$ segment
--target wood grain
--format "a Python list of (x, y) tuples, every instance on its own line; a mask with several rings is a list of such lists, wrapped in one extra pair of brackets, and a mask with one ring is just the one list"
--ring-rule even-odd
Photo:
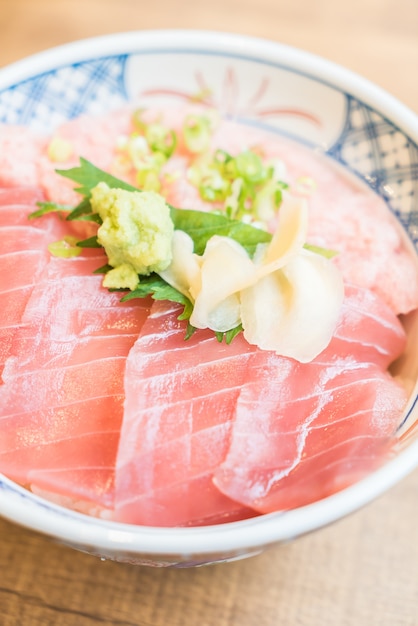
[(198, 28), (237, 32), (270, 39), (302, 48), (341, 64), (363, 75), (391, 92), (412, 108), (418, 110), (417, 81), (412, 78), (418, 67), (418, 2), (414, 0), (352, 0), (345, 2), (330, 0), (199, 0), (155, 0), (148, 2), (141, 0), (0, 0), (0, 66), (46, 48), (77, 39), (124, 30), (171, 28)]
[[(0, 626), (366, 626), (418, 626), (418, 543), (415, 536), (418, 517), (418, 474), (417, 470), (380, 499), (353, 515), (325, 529), (245, 561), (192, 570), (158, 570), (134, 567), (100, 560), (55, 543), (46, 538), (0, 519)], [(124, 30), (164, 28), (204, 28), (255, 35), (300, 47), (352, 69), (382, 86), (418, 113), (418, 0), (292, 0), (181, 0), (13, 0), (0, 0), (0, 66), (51, 46), (86, 37)]]
[(105, 561), (80, 553), (4, 521), (0, 521), (0, 625), (5, 626), (88, 626), (97, 624), (120, 626), (293, 626), (299, 625), (368, 626), (416, 626), (418, 601), (418, 543), (415, 536), (418, 475), (414, 474), (367, 508), (327, 528), (289, 544), (271, 549), (259, 556), (243, 561), (190, 570), (171, 570), (142, 568)]

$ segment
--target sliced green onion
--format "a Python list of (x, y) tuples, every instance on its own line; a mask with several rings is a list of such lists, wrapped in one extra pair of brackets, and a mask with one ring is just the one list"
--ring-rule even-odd
[(222, 165), (227, 163), (233, 160), (233, 158), (229, 153), (224, 150), (220, 149), (217, 149), (214, 154), (213, 161), (214, 159), (215, 164), (220, 164)]
[(210, 146), (210, 141), (212, 133), (212, 127), (211, 120), (205, 116), (198, 116), (193, 114), (186, 116), (183, 126), (183, 135), (186, 146), (190, 152), (198, 154), (207, 151)]
[(136, 180), (139, 187), (144, 191), (152, 191), (159, 192), (161, 185), (159, 175), (159, 171), (151, 169), (148, 170), (144, 168), (140, 169), (136, 172)]
[(263, 182), (268, 178), (268, 170), (264, 165), (259, 155), (249, 150), (240, 153), (234, 159), (237, 172), (247, 183), (257, 184)]
[(200, 182), (199, 189), (200, 194), (203, 199), (210, 202), (217, 202), (224, 201), (230, 190), (230, 184), (222, 176), (218, 170), (214, 168), (208, 168)]
[(136, 169), (138, 169), (144, 159), (149, 153), (149, 147), (147, 141), (142, 135), (134, 134), (129, 137), (126, 149), (131, 161)]
[(167, 159), (161, 152), (156, 152), (145, 156), (137, 165), (136, 180), (139, 187), (144, 190), (151, 191), (159, 191), (161, 186), (160, 177), (161, 168), (166, 163)]
[(230, 192), (226, 199), (224, 204), (226, 213), (229, 218), (234, 219), (238, 215), (241, 204), (240, 203), (241, 195), (243, 187), (243, 178), (237, 178), (230, 184)]
[(35, 219), (43, 216), (50, 213), (63, 212), (70, 212), (72, 209), (72, 207), (68, 205), (59, 204), (51, 202), (36, 202), (37, 206), (40, 207), (38, 210), (34, 211), (28, 215), (28, 219)]
[(305, 243), (303, 247), (308, 250), (315, 253), (320, 255), (328, 259), (330, 259), (338, 255), (339, 253), (340, 252), (334, 250), (328, 249), (318, 246), (306, 243)]
[(281, 190), (278, 190), (275, 181), (271, 180), (258, 192), (254, 200), (254, 212), (257, 217), (264, 222), (267, 223), (274, 217), (281, 202)]
[(77, 246), (79, 240), (75, 237), (69, 235), (56, 242), (51, 243), (48, 245), (48, 249), (51, 254), (56, 257), (67, 258), (78, 256), (82, 251), (81, 247)]
[(143, 121), (142, 116), (145, 111), (145, 109), (141, 108), (140, 109), (136, 109), (132, 115), (132, 122), (137, 131), (141, 132), (142, 133), (144, 132), (146, 127), (146, 123)]
[(308, 176), (303, 176), (296, 179), (295, 189), (298, 193), (307, 196), (312, 194), (316, 190), (317, 186), (316, 181), (312, 178)]
[(157, 123), (153, 123), (145, 128), (145, 137), (151, 150), (163, 154), (167, 159), (171, 157), (177, 145), (177, 136), (175, 132)]

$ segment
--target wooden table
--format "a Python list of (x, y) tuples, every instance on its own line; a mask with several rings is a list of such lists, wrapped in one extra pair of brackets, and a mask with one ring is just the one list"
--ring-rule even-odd
[[(418, 517), (418, 470), (388, 493), (358, 513), (316, 533), (244, 561), (192, 570), (155, 570), (105, 562), (55, 544), (41, 536), (0, 520), (0, 626), (280, 626), (418, 626), (418, 542), (415, 534)], [(234, 31), (264, 37), (304, 48), (355, 70), (383, 87), (418, 113), (418, 0), (409, 0), (231, 0), (152, 0), (0, 0), (0, 66), (42, 49), (76, 39), (123, 30), (159, 28), (203, 28)]]

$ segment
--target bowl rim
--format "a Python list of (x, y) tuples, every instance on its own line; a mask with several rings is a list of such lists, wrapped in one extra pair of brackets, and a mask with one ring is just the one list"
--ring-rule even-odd
[(408, 107), (387, 91), (359, 74), (336, 63), (311, 52), (265, 38), (214, 30), (184, 29), (145, 29), (119, 32), (80, 39), (40, 51), (0, 68), (0, 91), (26, 79), (70, 63), (74, 63), (121, 54), (133, 54), (144, 49), (153, 50), (174, 48), (185, 52), (198, 51), (210, 46), (218, 52), (270, 61), (272, 57), (281, 56), (281, 61), (274, 61), (274, 65), (290, 66), (303, 74), (314, 78), (345, 93), (349, 93), (386, 116), (418, 144), (418, 114)]
[[(212, 526), (180, 528), (162, 528), (130, 525), (103, 520), (72, 511), (31, 494), (0, 474), (0, 515), (20, 525), (72, 544), (100, 547), (111, 552), (124, 551), (149, 555), (177, 555), (208, 554), (261, 548), (276, 542), (295, 538), (336, 521), (359, 509), (385, 492), (418, 466), (418, 441), (415, 441), (383, 466), (353, 485), (327, 498), (290, 511), (266, 514), (251, 519)], [(277, 65), (290, 68), (354, 96), (386, 117), (414, 141), (418, 144), (418, 115), (383, 89), (352, 71), (310, 52), (267, 39), (222, 31), (186, 29), (161, 29), (157, 30), (135, 30), (81, 39), (39, 52), (0, 68), (0, 90), (6, 89), (27, 79), (62, 66), (93, 59), (121, 54), (134, 54), (142, 50), (173, 49), (191, 52), (209, 48), (218, 52), (272, 61)], [(8, 495), (2, 484), (11, 490), (12, 499)]]
[(80, 547), (97, 547), (110, 553), (126, 551), (133, 554), (168, 556), (188, 558), (195, 554), (206, 555), (263, 548), (278, 542), (291, 540), (319, 529), (344, 518), (360, 509), (382, 495), (417, 467), (418, 451), (418, 441), (414, 441), (409, 447), (383, 466), (355, 484), (314, 503), (289, 511), (264, 514), (250, 519), (218, 525), (194, 527), (160, 527), (138, 526), (109, 521), (79, 513), (42, 499), (0, 474), (0, 481), (13, 488), (13, 498), (8, 500), (0, 488), (0, 515), (10, 521), (58, 540)]

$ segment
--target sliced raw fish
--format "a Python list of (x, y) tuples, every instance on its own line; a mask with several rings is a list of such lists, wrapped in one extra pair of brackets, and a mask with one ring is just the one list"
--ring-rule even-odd
[[(344, 172), (328, 158), (284, 138), (231, 120), (221, 120), (212, 137), (212, 149), (222, 149), (234, 155), (243, 150), (252, 149), (261, 154), (267, 162), (283, 171), (284, 182), (288, 183), (293, 193), (308, 193), (310, 210), (309, 242), (339, 252), (336, 261), (346, 281), (374, 290), (389, 304), (397, 314), (409, 312), (418, 306), (417, 262), (412, 249), (408, 245), (404, 234), (383, 200), (362, 182)], [(84, 116), (65, 123), (55, 129), (54, 137), (68, 143), (70, 150), (68, 158), (58, 163), (53, 161), (48, 154), (48, 147), (51, 137), (42, 137), (22, 127), (0, 125), (0, 185), (22, 185), (37, 186), (43, 189), (47, 198), (62, 203), (78, 203), (72, 182), (57, 175), (55, 168), (65, 169), (76, 165), (80, 156), (89, 159), (98, 166), (135, 185), (134, 167), (118, 165), (118, 140), (133, 131), (132, 112), (127, 106), (104, 115), (94, 117)], [(189, 111), (204, 112), (203, 107), (177, 107), (161, 111), (161, 119), (179, 133), (178, 150), (163, 168), (162, 192), (170, 202), (180, 207), (205, 210), (211, 206), (202, 200), (197, 189), (186, 179), (191, 156), (185, 149), (181, 134), (181, 127), (185, 116)], [(151, 112), (149, 119), (160, 118)]]
[(64, 496), (108, 507), (112, 504), (115, 459), (123, 410), (123, 380), (127, 355), (149, 311), (149, 302), (143, 301), (121, 305), (120, 294), (110, 293), (101, 286), (101, 276), (92, 274), (93, 270), (104, 263), (104, 255), (69, 259), (51, 258), (41, 280), (33, 290), (25, 308), (21, 325), (14, 335), (3, 373), (4, 383), (0, 390), (1, 415), (0, 470), (22, 484)]
[[(0, 471), (38, 492), (96, 507), (115, 508), (115, 518), (125, 522), (166, 526), (211, 523), (248, 517), (261, 512), (298, 506), (336, 491), (371, 471), (387, 455), (406, 394), (384, 370), (405, 348), (405, 334), (394, 313), (406, 312), (418, 305), (417, 266), (383, 201), (298, 145), (241, 126), (223, 122), (213, 138), (214, 145), (232, 152), (254, 147), (272, 160), (284, 160), (286, 180), (297, 190), (299, 176), (310, 176), (317, 186), (310, 197), (311, 214), (309, 242), (338, 251), (335, 261), (349, 281), (340, 321), (330, 346), (312, 363), (304, 365), (249, 346), (238, 336), (229, 347), (202, 331), (184, 342), (185, 324), (177, 320), (179, 309), (156, 302), (149, 318), (150, 302), (119, 303), (119, 295), (105, 292), (92, 272), (106, 261), (94, 251), (76, 259), (50, 259), (46, 245), (66, 234), (88, 236), (91, 225), (73, 224), (50, 214), (28, 224), (27, 216), (38, 200), (47, 199), (74, 204), (79, 201), (71, 183), (54, 172), (76, 164), (80, 155), (123, 178), (126, 173), (114, 171), (117, 137), (131, 129), (128, 109), (93, 123), (89, 117), (67, 123), (55, 135), (71, 143), (72, 153), (64, 163), (53, 163), (46, 152), (50, 138), (36, 137), (25, 129), (0, 127), (0, 184), (29, 186), (0, 189), (0, 237), (7, 242), (0, 254), (0, 371), (4, 367), (0, 398)], [(208, 208), (188, 182), (175, 176), (176, 169), (186, 171), (189, 160), (184, 151), (168, 165), (162, 190), (173, 204), (189, 208)], [(7, 152), (15, 145), (13, 157)]]
[[(20, 325), (25, 308), (35, 283), (40, 280), (43, 271), (48, 263), (50, 255), (47, 249), (48, 244), (51, 240), (51, 234), (39, 225), (33, 227), (28, 220), (28, 214), (36, 208), (34, 203), (42, 196), (38, 190), (19, 188), (15, 189), (0, 189), (0, 237), (1, 241), (0, 262), (0, 378), (5, 361), (9, 355), (14, 334)], [(51, 223), (48, 220), (48, 227), (52, 232)]]
[(248, 376), (248, 366), (256, 350), (239, 337), (230, 345), (220, 344), (211, 332), (200, 331), (185, 342), (185, 324), (178, 321), (179, 307), (169, 307), (166, 303), (155, 303), (150, 316), (144, 325), (140, 336), (128, 357), (125, 380), (125, 410), (116, 469), (115, 518), (132, 523), (165, 526), (206, 523), (246, 516), (252, 513), (221, 494), (212, 484), (212, 473), (224, 457), (228, 449), (232, 417), (241, 386)]
[(47, 137), (37, 134), (24, 126), (0, 124), (0, 186), (5, 187), (15, 187), (19, 185), (29, 187), (34, 186), (38, 186), (38, 170), (37, 165), (40, 157), (44, 151), (48, 141)]
[[(49, 244), (68, 234), (84, 237), (90, 233), (91, 225), (75, 226), (56, 215), (46, 215), (39, 219), (29, 220), (27, 216), (36, 209), (36, 202), (43, 198), (43, 194), (36, 188), (0, 188), (0, 236), (2, 244), (0, 254), (0, 375), (10, 348), (10, 343), (16, 328), (20, 325), (25, 308), (35, 283), (39, 282), (51, 257), (48, 248)], [(95, 269), (101, 264), (97, 262)]]
[[(29, 206), (29, 212), (34, 210), (33, 206), (36, 202), (45, 200), (42, 190), (37, 186), (32, 187), (30, 186), (14, 186), (10, 187), (0, 187), (0, 207), (16, 206), (22, 207), (23, 206)], [(3, 209), (0, 208), (0, 216)], [(26, 215), (25, 211), (22, 212)]]
[[(334, 360), (316, 361), (304, 367), (297, 365), (286, 381), (280, 381), (273, 370), (268, 374), (243, 386), (237, 405), (230, 449), (224, 461), (215, 473), (214, 480), (219, 489), (228, 496), (261, 512), (278, 511), (305, 505), (329, 495), (363, 477), (381, 464), (388, 454), (406, 397), (404, 389), (377, 366), (334, 357)], [(306, 369), (310, 370), (307, 383), (305, 375)]]
[(1, 227), (2, 247), (2, 254), (24, 251), (41, 250), (45, 251), (46, 241), (45, 232), (38, 228), (31, 226), (19, 225)]
[(44, 249), (32, 250), (28, 249), (23, 253), (21, 251), (2, 254), (0, 258), (0, 285), (2, 285), (2, 292), (10, 290), (7, 288), (16, 289), (27, 284), (27, 277), (31, 267), (38, 267), (41, 262), (48, 256)]
[(127, 178), (124, 172), (116, 171), (117, 147), (120, 138), (129, 134), (133, 130), (132, 121), (132, 111), (128, 106), (116, 111), (93, 117), (86, 115), (67, 121), (55, 129), (53, 138), (64, 142), (68, 147), (68, 157), (58, 163), (51, 160), (47, 148), (38, 160), (38, 183), (44, 190), (47, 197), (61, 203), (68, 204), (75, 204), (80, 201), (74, 190), (74, 184), (69, 180), (63, 178), (56, 174), (55, 169), (66, 169), (79, 165), (79, 157), (85, 158), (100, 168), (113, 173), (120, 178)]
[[(29, 222), (28, 219), (28, 214), (37, 208), (33, 205), (27, 205), (11, 204), (9, 205), (0, 205), (0, 224), (2, 227), (11, 226), (19, 226), (17, 225), (27, 226)], [(34, 228), (40, 229), (40, 221), (36, 220), (36, 222), (30, 223)]]
[(255, 372), (252, 380), (243, 386), (238, 400), (228, 455), (215, 474), (215, 483), (223, 493), (261, 512), (285, 509), (303, 505), (328, 495), (352, 483), (377, 467), (389, 453), (401, 412), (407, 400), (406, 391), (385, 370), (405, 350), (406, 338), (405, 331), (390, 307), (370, 290), (347, 285), (339, 324), (329, 346), (312, 362), (304, 365), (293, 362), (286, 372), (283, 365), (271, 363), (271, 368)]
[(385, 369), (402, 354), (406, 346), (406, 336), (404, 328), (390, 306), (371, 290), (346, 283), (343, 305), (341, 310), (340, 319), (329, 347), (325, 350), (325, 354), (338, 354), (339, 358), (351, 356), (359, 362), (371, 362)]
[(49, 234), (38, 249), (46, 250), (49, 243), (52, 243), (66, 235), (73, 235), (82, 238), (89, 236), (92, 226), (86, 222), (69, 222), (57, 214), (47, 214), (37, 219), (29, 219), (29, 215), (39, 208), (36, 203), (45, 201), (45, 195), (41, 189), (29, 187), (0, 188), (0, 229), (8, 227), (26, 227), (27, 231), (19, 230), (15, 232), (16, 237), (10, 232), (1, 230), (2, 241), (16, 250), (23, 249), (19, 239), (29, 240), (30, 249), (34, 248), (34, 238), (37, 232), (42, 231)]
[[(353, 437), (371, 435), (376, 428), (376, 441), (381, 442), (381, 421), (385, 423), (384, 436), (387, 440), (395, 428), (405, 398), (404, 391), (381, 369), (399, 355), (405, 344), (405, 334), (391, 309), (383, 304), (382, 312), (378, 316), (376, 297), (354, 287), (349, 287), (336, 338), (314, 362), (304, 364), (249, 346), (240, 335), (228, 346), (220, 343), (206, 331), (197, 332), (188, 342), (184, 340), (185, 325), (177, 320), (178, 308), (156, 302), (128, 358), (125, 379), (125, 410), (116, 468), (115, 517), (119, 520), (132, 523), (163, 526), (208, 523), (239, 513), (239, 503), (245, 508), (240, 513), (244, 518), (255, 508), (254, 503), (225, 488), (220, 478), (229, 471), (229, 460), (239, 455), (239, 463), (234, 465), (238, 476), (245, 473), (245, 484), (250, 486), (266, 457), (279, 472), (284, 454), (287, 464), (298, 464), (299, 437), (305, 423), (324, 405), (328, 412), (321, 417), (323, 429), (330, 429), (332, 420), (336, 421), (335, 436), (340, 444)], [(374, 425), (367, 399), (382, 383), (384, 403), (388, 389), (396, 388), (393, 407), (386, 415), (376, 413), (378, 422)], [(351, 414), (343, 415), (351, 396), (350, 410), (369, 411), (362, 423), (357, 424)], [(290, 407), (285, 419), (277, 412), (284, 402)], [(266, 449), (256, 445), (253, 453), (252, 442), (260, 439)], [(369, 376), (372, 380), (363, 392), (363, 383)], [(362, 363), (356, 361), (356, 352), (361, 353)], [(249, 470), (242, 461), (248, 455)], [(338, 352), (346, 353), (344, 357), (337, 357)], [(251, 465), (252, 454), (257, 460)]]

